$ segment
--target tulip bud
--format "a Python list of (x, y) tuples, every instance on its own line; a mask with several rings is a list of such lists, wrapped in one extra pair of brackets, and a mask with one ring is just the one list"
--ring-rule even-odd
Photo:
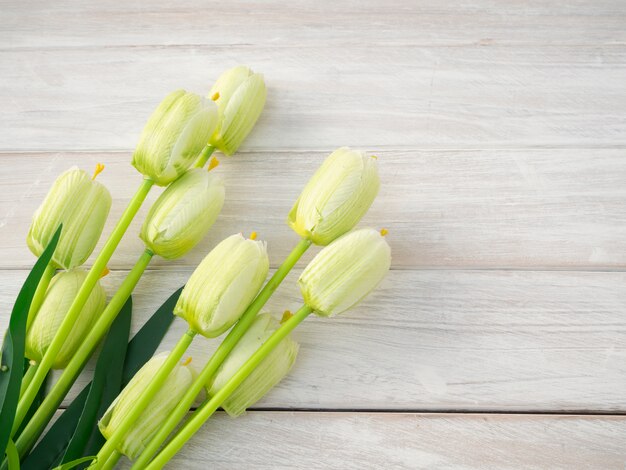
[(182, 90), (178, 90), (169, 94), (159, 105), (151, 116), (143, 130), (140, 140), (134, 153), (132, 163), (139, 172), (161, 186), (166, 186), (185, 173), (207, 144), (216, 127), (218, 120), (217, 106), (211, 101), (192, 93)]
[(269, 262), (265, 242), (245, 239), (240, 233), (227, 238), (221, 242), (204, 258), (189, 279), (174, 309), (174, 313), (187, 321), (192, 329), (206, 337), (215, 337), (220, 335), (236, 322), (256, 295), (266, 278), (269, 268)]
[(305, 303), (309, 306), (320, 316), (329, 316), (341, 313), (354, 306), (378, 285), (390, 268), (391, 260), (390, 247), (380, 233), (372, 229), (359, 229), (346, 234), (321, 250), (303, 271), (298, 281)]
[[(87, 272), (81, 269), (75, 269), (68, 271), (61, 271), (55, 275), (49, 285), (42, 303), (35, 317), (27, 331), (25, 347), (25, 356), (29, 359), (40, 362), (48, 348), (84, 281), (87, 276)], [(99, 281), (92, 291), (58, 354), (52, 367), (57, 370), (65, 368), (85, 337), (104, 309), (106, 300), (106, 294)]]
[(101, 184), (93, 180), (83, 171), (73, 167), (60, 175), (54, 183), (43, 202), (34, 214), (31, 226), (27, 238), (27, 244), (33, 254), (40, 256), (56, 231), (59, 225), (63, 224), (59, 241), (52, 258), (53, 264), (58, 268), (69, 269), (83, 264), (91, 254), (99, 239), (105, 224), (111, 205), (111, 197), (109, 191)]
[(263, 109), (267, 94), (265, 84), (262, 75), (254, 72), (245, 66), (238, 66), (223, 73), (213, 86), (209, 94), (210, 98), (215, 100), (218, 106), (220, 119), (219, 125), (210, 140), (210, 144), (217, 148), (223, 153), (230, 156), (235, 153), (243, 141), (253, 128)]
[(155, 254), (167, 259), (174, 259), (182, 256), (194, 247), (206, 234), (215, 221), (223, 206), (225, 193), (222, 177), (198, 168), (190, 170), (166, 188), (151, 208), (141, 230), (140, 236), (150, 250)]
[(289, 214), (288, 223), (296, 233), (318, 245), (325, 245), (352, 229), (367, 211), (378, 193), (379, 181), (375, 157), (368, 157), (362, 152), (343, 147), (333, 152), (324, 162), (308, 182)]
[[(194, 380), (195, 375), (189, 365), (177, 364), (162, 385), (152, 400), (133, 424), (129, 431), (121, 440), (117, 450), (132, 460), (137, 458), (143, 451), (146, 443), (148, 443), (181, 399)], [(98, 424), (101, 433), (107, 439), (111, 436), (142, 395), (145, 389), (168, 356), (167, 352), (152, 357), (134, 376), (106, 411)]]
[[(287, 337), (281, 341), (278, 345), (220, 406), (232, 417), (236, 417), (244, 413), (246, 409), (253, 405), (285, 377), (295, 362), (299, 347), (291, 338)], [(215, 395), (274, 332), (280, 327), (280, 323), (268, 313), (257, 316), (249, 328), (221, 365), (212, 380), (208, 385), (209, 395)]]

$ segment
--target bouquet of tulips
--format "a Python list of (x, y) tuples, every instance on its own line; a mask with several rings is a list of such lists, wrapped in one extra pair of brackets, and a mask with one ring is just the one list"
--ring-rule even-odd
[[(3, 468), (79, 468), (111, 469), (123, 455), (133, 462), (132, 469), (160, 469), (173, 457), (220, 406), (232, 417), (240, 416), (285, 377), (295, 363), (299, 347), (289, 334), (311, 314), (329, 318), (354, 306), (380, 282), (390, 267), (390, 249), (384, 237), (387, 231), (355, 227), (371, 205), (380, 187), (375, 157), (345, 147), (332, 152), (307, 183), (286, 219), (300, 239), (268, 281), (269, 263), (266, 243), (256, 239), (256, 234), (233, 234), (214, 246), (192, 274), (184, 287), (174, 292), (128, 343), (132, 292), (154, 255), (175, 260), (193, 249), (213, 225), (224, 204), (225, 190), (213, 151), (232, 156), (255, 125), (267, 99), (263, 76), (241, 65), (222, 74), (205, 98), (182, 90), (168, 94), (149, 118), (133, 156), (132, 165), (145, 177), (89, 269), (82, 268), (101, 236), (112, 203), (108, 190), (95, 179), (105, 167), (98, 165), (92, 177), (76, 167), (59, 175), (34, 217), (26, 240), (30, 250), (39, 257), (18, 296), (3, 343), (0, 373), (0, 444)], [(106, 266), (153, 185), (166, 187), (149, 211), (139, 234), (146, 247), (108, 302), (100, 278), (109, 272)], [(295, 313), (285, 312), (280, 319), (262, 308), (311, 245), (323, 247), (301, 273), (298, 280), (303, 304)], [(97, 346), (102, 345), (92, 380), (50, 427), (51, 419)], [(195, 337), (213, 338), (229, 332), (200, 371), (182, 358)], [(175, 315), (188, 323), (188, 328), (170, 352), (153, 355)], [(60, 375), (47, 392), (44, 385), (51, 369), (60, 369)], [(190, 414), (199, 399), (203, 403)]]

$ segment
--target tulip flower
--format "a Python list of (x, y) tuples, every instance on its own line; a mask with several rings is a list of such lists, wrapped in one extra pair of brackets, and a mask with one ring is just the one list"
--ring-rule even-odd
[[(306, 302), (296, 313), (275, 330), (236, 372), (224, 383), (220, 385), (219, 390), (194, 413), (165, 447), (146, 465), (142, 455), (133, 468), (149, 470), (161, 469), (199, 429), (202, 425), (217, 409), (231, 397), (244, 382), (300, 323), (315, 311), (320, 315), (325, 316), (340, 313), (353, 306), (373, 289), (383, 278), (390, 266), (390, 250), (383, 237), (387, 230), (379, 232), (369, 229), (362, 229), (351, 232), (336, 240), (322, 250), (308, 265), (301, 276), (299, 281)], [(205, 383), (201, 373), (189, 389), (194, 391), (196, 382)], [(148, 453), (153, 446), (151, 441), (143, 453)], [(331, 288), (337, 289), (337, 293), (331, 292)], [(168, 426), (169, 418), (163, 426)], [(137, 467), (141, 460), (142, 466)]]
[(378, 193), (379, 181), (375, 157), (368, 157), (362, 152), (343, 147), (333, 152), (316, 172), (304, 189), (289, 214), (288, 222), (292, 229), (302, 237), (311, 239), (314, 244), (325, 245), (352, 229), (368, 210)]
[(310, 262), (302, 273), (298, 281), (305, 303), (313, 309), (319, 316), (329, 316), (341, 313), (355, 305), (371, 291), (382, 279), (389, 269), (391, 261), (390, 249), (382, 234), (372, 229), (361, 229), (350, 232), (338, 239), (318, 253), (314, 259)]
[[(177, 363), (154, 397), (140, 415), (133, 423), (132, 427), (124, 435), (116, 450), (133, 460), (142, 452), (144, 445), (156, 431), (193, 381), (194, 375), (190, 365)], [(98, 424), (101, 433), (107, 439), (113, 434), (137, 401), (142, 395), (145, 388), (155, 373), (167, 359), (168, 353), (167, 352), (156, 355), (152, 358), (139, 370), (106, 411)]]
[(109, 192), (103, 185), (89, 177), (87, 173), (77, 168), (73, 167), (60, 175), (54, 183), (43, 202), (34, 214), (31, 226), (27, 238), (27, 245), (35, 256), (40, 256), (60, 224), (64, 224), (56, 250), (52, 258), (52, 263), (59, 269), (71, 269), (84, 263), (93, 251), (102, 233), (111, 205), (112, 200)]
[[(299, 347), (297, 343), (287, 337), (277, 346), (222, 404), (222, 408), (232, 417), (237, 417), (244, 413), (246, 409), (253, 405), (286, 376), (295, 362)], [(280, 323), (270, 314), (265, 313), (257, 316), (250, 327), (219, 368), (215, 376), (208, 385), (209, 395), (214, 395), (224, 386), (237, 371), (268, 338), (280, 327)]]
[(259, 117), (264, 107), (267, 92), (262, 75), (254, 72), (245, 66), (238, 66), (223, 73), (210, 90), (209, 97), (215, 101), (219, 110), (219, 123), (209, 142), (213, 146), (217, 148), (224, 154), (229, 156), (235, 153), (243, 141), (251, 131)]
[(266, 278), (269, 268), (269, 262), (265, 242), (246, 239), (239, 233), (225, 239), (208, 254), (190, 277), (174, 309), (174, 314), (184, 318), (190, 325), (193, 330), (208, 338), (219, 336), (237, 321), (258, 292)]
[(192, 169), (169, 186), (159, 197), (150, 210), (143, 224), (140, 236), (148, 248), (155, 254), (167, 259), (174, 259), (182, 256), (194, 247), (206, 234), (215, 221), (223, 206), (225, 194), (224, 186), (222, 178), (214, 174), (201, 169)]
[(181, 176), (194, 162), (215, 130), (218, 122), (218, 110), (214, 102), (183, 90), (179, 90), (169, 94), (155, 110), (145, 126), (138, 145), (133, 155), (132, 163), (139, 172), (159, 186), (166, 186)]
[[(87, 275), (86, 271), (76, 268), (70, 271), (62, 271), (54, 276), (46, 292), (45, 296), (36, 316), (27, 332), (25, 348), (27, 358), (38, 363), (48, 348), (71, 304)], [(106, 295), (103, 287), (97, 283), (80, 313), (60, 351), (56, 356), (52, 368), (61, 369), (65, 367), (79, 346), (84, 337), (103, 310), (106, 302)]]

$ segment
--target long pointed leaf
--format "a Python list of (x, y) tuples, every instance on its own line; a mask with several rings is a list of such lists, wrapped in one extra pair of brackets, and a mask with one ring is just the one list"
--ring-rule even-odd
[(123, 385), (125, 386), (132, 378), (139, 369), (151, 358), (174, 319), (173, 311), (175, 306), (182, 291), (183, 287), (180, 287), (166, 300), (137, 333), (129, 343), (124, 366)]
[[(51, 469), (58, 465), (82, 413), (89, 391), (90, 384), (88, 384), (61, 415), (27, 457), (22, 464), (22, 470), (36, 470)], [(182, 290), (182, 286), (168, 298), (142, 327), (128, 344), (124, 366), (122, 389), (134, 375), (155, 352), (174, 319), (173, 310)], [(94, 455), (100, 450), (102, 443), (94, 439), (90, 439), (82, 455)]]
[(0, 371), (0, 456), (4, 456), (10, 436), (18, 401), (23, 373), (23, 364), (27, 318), (31, 303), (37, 287), (51, 258), (60, 237), (62, 226), (59, 226), (50, 242), (31, 270), (18, 295), (12, 311), (8, 329), (3, 344)]
[(91, 383), (88, 383), (81, 391), (64, 412), (59, 417), (54, 423), (42, 439), (24, 460), (21, 465), (22, 470), (41, 470), (54, 468), (60, 462), (68, 443), (71, 438), (81, 416), (90, 389)]

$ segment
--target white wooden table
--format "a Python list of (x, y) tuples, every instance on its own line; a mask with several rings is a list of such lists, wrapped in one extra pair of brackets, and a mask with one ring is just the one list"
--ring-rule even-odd
[[(180, 87), (204, 94), (222, 70), (243, 62), (264, 73), (269, 89), (267, 109), (240, 153), (219, 166), (227, 181), (227, 203), (208, 239), (185, 259), (168, 263), (156, 261), (135, 292), (134, 330), (183, 282), (206, 252), (228, 233), (256, 231), (268, 241), (274, 267), (297, 239), (283, 221), (299, 190), (327, 153), (344, 144), (378, 154), (382, 181), (381, 194), (363, 224), (388, 227), (394, 258), (393, 270), (377, 293), (354, 311), (333, 320), (309, 319), (295, 334), (303, 346), (294, 373), (245, 416), (235, 421), (218, 414), (181, 453), (170, 468), (352, 468), (623, 468), (626, 464), (626, 31), (626, 2), (616, 0), (558, 2), (477, 0), (428, 2), (423, 0), (230, 2), (109, 0), (0, 1), (0, 241), (0, 327), (4, 329), (15, 294), (34, 259), (24, 244), (30, 218), (56, 175), (73, 164), (90, 171), (98, 161), (107, 166), (100, 178), (114, 194), (111, 222), (116, 220), (141, 178), (130, 164), (130, 155), (149, 113), (166, 93)], [(142, 249), (136, 234), (147, 204), (111, 261), (106, 283), (111, 293)], [(270, 305), (275, 310), (297, 307), (299, 299), (294, 271)], [(201, 366), (216, 344), (200, 338), (190, 351)], [(184, 328), (177, 320), (161, 349), (167, 349)]]

